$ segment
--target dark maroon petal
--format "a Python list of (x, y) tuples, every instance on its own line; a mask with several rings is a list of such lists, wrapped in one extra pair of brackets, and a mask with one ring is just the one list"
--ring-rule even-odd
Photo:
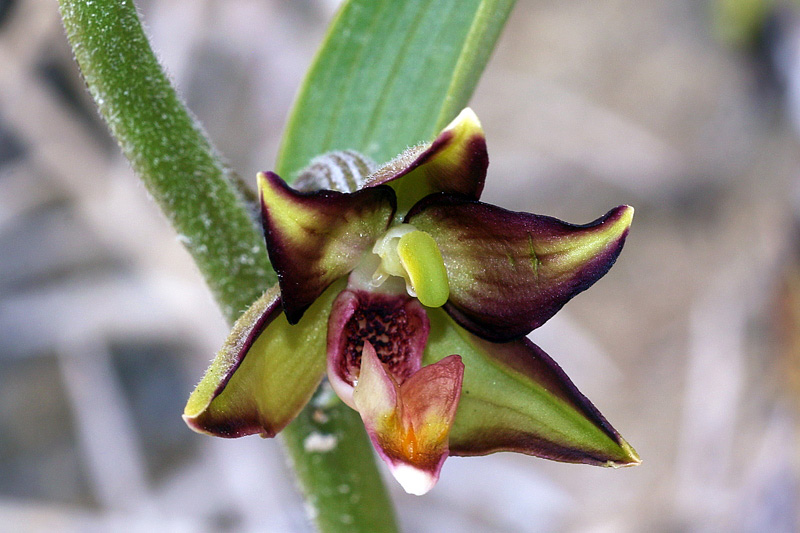
[(628, 206), (617, 207), (596, 221), (585, 225), (573, 225), (545, 216), (514, 212), (490, 205), (446, 194), (428, 196), (411, 209), (404, 221), (430, 234), (439, 246), (447, 271), (451, 296), (444, 308), (459, 324), (482, 337), (496, 341), (505, 341), (523, 336), (546, 321), (574, 296), (589, 287), (610, 269), (622, 249), (633, 215), (633, 209)]
[(376, 240), (386, 229), (394, 214), (396, 204), (394, 192), (388, 187), (375, 187), (351, 193), (328, 191), (301, 193), (290, 188), (275, 173), (259, 173), (259, 183), (263, 222), (269, 257), (278, 275), (284, 309), (290, 324), (296, 323), (311, 303), (334, 281), (348, 274), (371, 248)]
[(483, 189), (488, 165), (488, 157), (484, 133), (477, 118), (471, 109), (467, 108), (449, 125), (440, 134), (430, 145), (411, 148), (377, 171), (368, 178), (367, 185), (372, 186), (389, 183), (397, 191), (399, 208), (401, 212), (411, 207), (415, 202), (431, 193), (444, 192), (464, 195), (473, 199), (478, 199)]

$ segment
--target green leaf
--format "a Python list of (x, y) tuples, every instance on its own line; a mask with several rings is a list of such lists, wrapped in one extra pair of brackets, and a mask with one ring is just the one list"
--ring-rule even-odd
[(429, 140), (466, 106), (515, 0), (410, 0), (399, 2), (357, 0), (345, 4), (334, 22), (297, 99), (280, 149), (277, 170), (288, 181), (315, 156), (332, 150), (355, 149), (380, 162), (389, 160), (410, 145)]

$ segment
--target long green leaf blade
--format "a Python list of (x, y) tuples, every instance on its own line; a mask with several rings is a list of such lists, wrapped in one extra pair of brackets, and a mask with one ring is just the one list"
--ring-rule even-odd
[(337, 17), (296, 101), (283, 141), (277, 167), (280, 174), (289, 180), (316, 155), (337, 149), (355, 149), (380, 162), (390, 159), (410, 145), (429, 140), (467, 104), (515, 0), (409, 0), (400, 2), (365, 0), (355, 0), (345, 4)]

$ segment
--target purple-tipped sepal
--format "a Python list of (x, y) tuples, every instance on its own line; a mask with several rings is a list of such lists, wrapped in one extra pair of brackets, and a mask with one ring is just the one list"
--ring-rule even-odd
[(545, 322), (573, 297), (593, 284), (610, 269), (623, 247), (633, 216), (633, 207), (619, 206), (596, 221), (585, 225), (572, 225), (551, 217), (510, 211), (491, 205), (452, 195), (430, 195), (420, 202), (408, 214), (404, 221), (431, 235), (440, 249), (449, 280), (450, 298), (444, 309), (462, 326), (487, 339), (502, 342), (521, 337)]

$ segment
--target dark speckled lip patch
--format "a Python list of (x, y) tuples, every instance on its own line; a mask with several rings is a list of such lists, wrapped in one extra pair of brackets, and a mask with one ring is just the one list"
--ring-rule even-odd
[(421, 353), (418, 346), (423, 345), (429, 331), (429, 321), (424, 310), (416, 301), (405, 295), (390, 295), (360, 291), (347, 291), (344, 297), (354, 299), (353, 305), (348, 306), (350, 313), (338, 342), (338, 349), (342, 355), (338, 362), (340, 375), (352, 385), (358, 377), (361, 365), (361, 355), (365, 342), (370, 342), (375, 349), (377, 356), (400, 384), (420, 367)]

